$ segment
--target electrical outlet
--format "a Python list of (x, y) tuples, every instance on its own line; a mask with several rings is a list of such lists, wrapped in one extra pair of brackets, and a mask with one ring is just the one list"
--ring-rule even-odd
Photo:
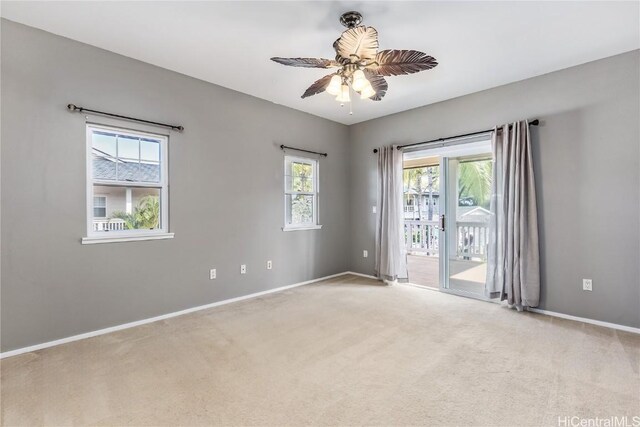
[(244, 264), (240, 266), (240, 273), (242, 274), (246, 274), (246, 264), (245, 266)]
[(268, 260), (266, 264), (266, 268), (269, 270), (273, 269), (272, 268), (272, 261), (270, 260)]
[(216, 274), (216, 269), (211, 269), (210, 272), (210, 280), (212, 280), (216, 279), (217, 273)]
[(363, 257), (366, 258), (368, 257), (368, 252), (367, 250), (363, 250)]
[(372, 208), (372, 213), (375, 213), (373, 214), (377, 213), (377, 208), (378, 207), (374, 206)]
[(592, 285), (592, 279), (583, 279), (583, 290), (587, 291), (591, 291), (593, 290)]

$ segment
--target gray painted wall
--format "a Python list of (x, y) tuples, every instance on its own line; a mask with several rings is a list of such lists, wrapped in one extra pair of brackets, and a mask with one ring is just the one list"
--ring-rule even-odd
[[(348, 249), (344, 242), (348, 232), (348, 167), (348, 127), (38, 30), (2, 20), (2, 79), (1, 158), (2, 206), (2, 288), (1, 292), (2, 352), (238, 296), (337, 273), (348, 269)], [(85, 116), (66, 112), (65, 105), (69, 103), (184, 125), (184, 133), (170, 133), (170, 222), (174, 240), (81, 245), (80, 240), (85, 234)], [(330, 155), (320, 160), (320, 216), (323, 230), (283, 232), (283, 154), (278, 145), (283, 144), (324, 150)], [(209, 268), (217, 267), (218, 280), (208, 280)], [(248, 274), (239, 275), (240, 263), (247, 263)], [(273, 259), (274, 270), (266, 271), (265, 262)]]
[[(384, 144), (413, 142), (471, 131), (522, 118), (540, 117), (543, 126), (533, 131), (539, 195), (543, 279), (542, 308), (640, 328), (640, 204), (639, 55), (638, 51), (348, 127), (12, 22), (2, 20), (1, 281), (2, 352), (348, 270), (371, 274), (374, 257), (362, 258), (362, 249), (374, 250), (375, 157), (370, 149)], [(65, 111), (67, 102), (185, 125), (185, 133), (170, 133), (171, 229), (177, 236), (172, 240), (90, 245), (79, 244), (85, 233), (85, 124), (83, 116)], [(323, 230), (283, 233), (283, 154), (277, 147), (281, 143), (326, 151), (330, 157), (320, 160), (321, 218)], [(582, 277), (594, 278), (594, 292), (581, 291)], [(208, 281), (208, 269), (218, 268), (218, 280)], [(248, 275), (239, 275), (239, 264), (248, 264)], [(274, 271), (263, 268), (267, 259), (274, 260)]]
[[(370, 213), (376, 197), (376, 162), (372, 148), (388, 144), (416, 142), (485, 129), (494, 125), (526, 118), (540, 118), (543, 126), (532, 128), (540, 223), (542, 284), (541, 308), (563, 313), (640, 328), (640, 194), (639, 190), (640, 176), (640, 85), (640, 50), (504, 86), (351, 126), (350, 130), (351, 266), (354, 271), (372, 274), (374, 258), (362, 258), (362, 249), (374, 250), (374, 215)], [(582, 291), (582, 278), (593, 278), (593, 292)]]

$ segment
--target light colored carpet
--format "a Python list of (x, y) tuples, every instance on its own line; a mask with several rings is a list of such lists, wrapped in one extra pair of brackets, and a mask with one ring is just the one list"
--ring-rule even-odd
[(640, 415), (640, 336), (541, 315), (516, 312), (501, 306), (405, 285), (387, 287), (352, 275), (332, 280), (3, 360), (1, 364), (2, 418), (3, 425), (240, 425), (558, 425), (558, 417), (577, 416), (585, 418)]

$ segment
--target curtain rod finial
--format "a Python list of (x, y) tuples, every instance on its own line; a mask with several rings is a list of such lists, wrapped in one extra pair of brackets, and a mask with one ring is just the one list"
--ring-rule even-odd
[(68, 104), (67, 107), (69, 111), (76, 111), (78, 108), (73, 104)]

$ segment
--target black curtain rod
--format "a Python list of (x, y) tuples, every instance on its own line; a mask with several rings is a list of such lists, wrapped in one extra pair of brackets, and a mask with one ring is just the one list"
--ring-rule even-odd
[(287, 149), (292, 150), (309, 153), (319, 155), (326, 157), (327, 157), (327, 153), (324, 153), (318, 152), (302, 149), (297, 148), (283, 145), (280, 145), (280, 148), (283, 150)]
[(101, 115), (106, 116), (129, 120), (149, 124), (170, 128), (179, 131), (183, 131), (185, 127), (181, 126), (168, 124), (146, 120), (105, 112), (99, 111), (77, 106), (73, 104), (68, 104), (67, 107), (69, 111), (74, 112), (88, 112)]
[[(477, 135), (492, 132), (494, 129), (489, 129), (487, 130), (463, 134), (445, 138), (441, 138), (428, 141), (409, 144), (397, 146), (397, 149), (401, 149), (407, 147), (433, 143), (438, 142), (443, 142), (447, 140)], [(539, 124), (538, 118), (528, 122), (529, 125), (538, 126)], [(378, 152), (378, 149), (374, 149), (373, 152), (376, 153)]]

